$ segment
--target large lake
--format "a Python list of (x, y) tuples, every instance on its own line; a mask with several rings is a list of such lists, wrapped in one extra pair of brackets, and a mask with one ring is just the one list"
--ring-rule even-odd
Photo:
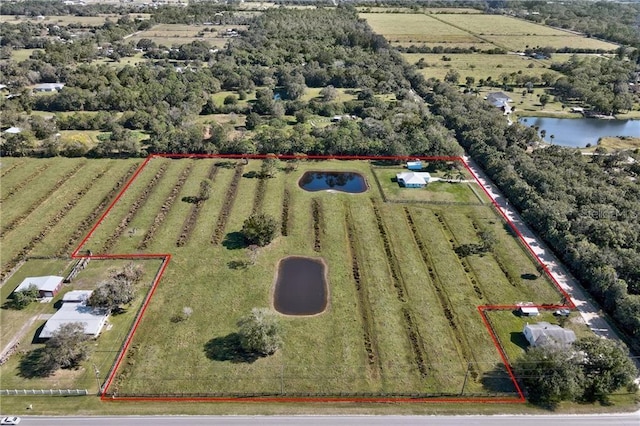
[[(546, 135), (544, 140), (558, 145), (579, 148), (585, 147), (589, 144), (595, 146), (601, 137), (624, 136), (640, 137), (640, 120), (609, 120), (590, 118), (579, 118), (575, 119), (563, 118), (535, 117), (520, 117), (519, 122), (528, 126), (538, 126), (540, 130), (546, 130)], [(553, 141), (549, 136), (554, 135)]]

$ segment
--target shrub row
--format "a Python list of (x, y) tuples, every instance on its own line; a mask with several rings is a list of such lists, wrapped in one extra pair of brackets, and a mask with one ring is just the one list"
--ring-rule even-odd
[[(406, 303), (406, 289), (400, 273), (398, 260), (391, 247), (391, 243), (376, 200), (372, 198), (371, 200), (376, 221), (382, 239), (387, 260), (392, 276), (394, 286), (396, 290), (398, 300), (402, 303)], [(402, 307), (404, 321), (406, 325), (405, 330), (410, 343), (418, 370), (423, 378), (428, 375), (428, 368), (424, 348), (424, 344), (417, 328), (410, 310), (406, 305)]]
[(226, 194), (222, 208), (213, 234), (210, 242), (215, 245), (219, 244), (223, 236), (227, 220), (235, 201), (239, 184), (243, 171), (244, 166), (240, 162), (235, 165), (235, 172)]
[(358, 306), (363, 324), (363, 331), (364, 347), (367, 355), (368, 365), (374, 377), (380, 376), (382, 368), (379, 361), (377, 340), (373, 331), (373, 323), (372, 312), (366, 287), (361, 283), (360, 264), (357, 253), (357, 247), (355, 241), (355, 235), (357, 235), (352, 219), (350, 210), (346, 209), (345, 220), (349, 244), (349, 250), (352, 263), (352, 272), (355, 284), (358, 301)]
[(142, 240), (138, 245), (138, 249), (145, 250), (153, 239), (157, 230), (163, 223), (171, 209), (176, 199), (193, 169), (194, 163), (190, 162), (182, 172), (173, 188), (158, 212), (153, 221)]
[[(58, 211), (54, 217), (50, 219), (37, 235), (32, 238), (8, 263), (3, 269), (2, 275), (0, 275), (0, 279), (3, 279), (19, 261), (28, 255), (35, 246), (43, 240), (49, 233), (68, 213), (90, 189), (94, 183), (102, 177), (106, 171), (102, 171), (96, 176), (68, 202), (65, 205), (62, 209)], [(81, 163), (63, 177), (60, 181), (64, 181), (60, 185), (56, 185), (56, 188), (62, 185), (82, 168), (85, 163)]]
[(25, 163), (16, 161), (15, 163), (5, 170), (0, 175), (0, 177), (4, 177), (12, 171), (18, 167), (23, 165)]
[(114, 245), (124, 232), (136, 215), (140, 208), (144, 205), (157, 184), (164, 175), (170, 163), (164, 163), (145, 187), (143, 191), (135, 201), (125, 216), (121, 221), (112, 234), (105, 242), (103, 246), (102, 252), (107, 253), (112, 249)]
[[(14, 187), (3, 197), (1, 201), (3, 202), (14, 195), (18, 193), (26, 186), (42, 173), (50, 167), (50, 164), (45, 164), (37, 169), (30, 175), (25, 179), (21, 181)], [(13, 167), (8, 171), (6, 172), (10, 171)]]
[(291, 194), (288, 188), (285, 188), (284, 191), (282, 208), (281, 225), (281, 232), (282, 236), (287, 236), (291, 218), (290, 211)]
[(314, 234), (314, 251), (320, 252), (321, 248), (321, 237), (323, 226), (323, 218), (322, 207), (320, 202), (318, 198), (313, 198), (311, 205), (311, 210), (313, 222)]
[[(22, 214), (14, 219), (0, 230), (0, 238), (4, 236), (7, 233), (14, 229), (28, 216), (34, 211), (51, 196), (51, 192), (47, 192), (37, 200)], [(16, 186), (13, 191), (4, 198), (6, 199), (13, 194), (12, 193), (20, 191), (26, 184), (30, 182), (42, 172), (50, 166), (47, 165), (42, 167), (28, 178), (20, 184)], [(58, 181), (53, 188), (58, 188), (66, 182), (77, 171), (87, 163), (84, 161)]]
[[(453, 332), (455, 338), (458, 342), (461, 352), (467, 363), (471, 365), (472, 356), (470, 349), (452, 312), (451, 304), (448, 297), (445, 293), (443, 284), (438, 275), (431, 257), (426, 245), (420, 236), (416, 227), (415, 222), (408, 208), (406, 206), (404, 209), (407, 222), (411, 230), (415, 242), (419, 249), (421, 256), (429, 274), (430, 280), (433, 285), (437, 297), (440, 303), (443, 312)], [(477, 370), (473, 366), (470, 372), (475, 379), (478, 375)]]
[[(204, 200), (199, 198), (192, 206), (188, 215), (183, 224), (182, 230), (176, 242), (176, 247), (181, 247), (185, 245), (188, 241), (198, 219)], [(213, 164), (210, 169), (207, 178), (212, 182), (213, 182), (218, 171), (219, 170), (217, 164)]]
[(58, 250), (56, 254), (59, 257), (67, 254), (82, 236), (86, 235), (87, 232), (120, 189), (131, 177), (139, 166), (138, 164), (133, 164), (121, 178), (117, 180), (112, 189), (104, 196), (100, 202), (92, 211), (89, 215), (85, 217), (79, 225), (75, 229), (71, 237), (67, 241), (67, 243)]

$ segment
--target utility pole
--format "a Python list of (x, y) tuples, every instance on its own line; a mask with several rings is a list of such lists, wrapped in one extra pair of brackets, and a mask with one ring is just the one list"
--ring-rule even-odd
[(462, 389), (460, 394), (461, 396), (464, 394), (464, 390), (466, 386), (471, 367), (471, 362), (468, 362), (467, 368), (464, 379)]
[(284, 393), (284, 363), (282, 363), (281, 366), (281, 372), (280, 376), (281, 380), (281, 395), (285, 394)]
[(101, 388), (100, 379), (99, 374), (100, 372), (95, 364), (96, 363), (92, 363), (94, 370), (95, 375), (97, 384), (98, 394), (100, 394), (102, 389)]

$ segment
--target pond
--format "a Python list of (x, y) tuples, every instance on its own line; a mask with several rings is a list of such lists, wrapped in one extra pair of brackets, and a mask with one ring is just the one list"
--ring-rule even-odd
[(326, 309), (328, 301), (328, 289), (326, 277), (326, 264), (320, 259), (295, 256), (290, 256), (280, 260), (274, 291), (274, 307), (278, 312), (288, 315), (312, 315), (320, 313)]
[(332, 190), (350, 193), (360, 193), (365, 192), (368, 188), (365, 177), (360, 174), (353, 172), (334, 172), (310, 171), (304, 173), (299, 182), (299, 186), (304, 190), (313, 192), (327, 190)]
[[(520, 117), (519, 122), (528, 126), (537, 126), (540, 130), (545, 130), (546, 134), (544, 138), (545, 141), (562, 146), (581, 148), (586, 147), (588, 143), (592, 146), (597, 145), (598, 141), (601, 137), (629, 136), (640, 137), (640, 120), (613, 120), (590, 118), (579, 118), (575, 119), (563, 118), (537, 117)], [(549, 137), (554, 134), (554, 138)]]

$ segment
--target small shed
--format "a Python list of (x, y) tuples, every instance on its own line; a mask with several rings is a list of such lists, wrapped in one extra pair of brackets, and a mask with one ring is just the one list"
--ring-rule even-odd
[(13, 292), (27, 291), (32, 285), (36, 286), (39, 292), (39, 297), (54, 297), (62, 287), (64, 278), (59, 276), (42, 276), (38, 277), (26, 277), (21, 283)]
[(520, 306), (518, 310), (518, 313), (522, 316), (539, 316), (539, 309), (533, 306)]
[(557, 325), (553, 325), (547, 322), (540, 322), (535, 324), (526, 324), (523, 330), (524, 336), (532, 347), (553, 343), (564, 346), (568, 346), (576, 341), (576, 334), (571, 330), (565, 329)]
[(422, 188), (426, 186), (429, 182), (431, 178), (430, 174), (426, 172), (404, 172), (396, 175), (396, 179), (400, 186), (408, 188)]
[(66, 293), (62, 298), (62, 303), (82, 303), (87, 301), (92, 294), (92, 290), (74, 290)]
[(417, 171), (419, 171), (423, 169), (423, 165), (421, 161), (409, 161), (406, 163), (406, 167), (410, 170)]

